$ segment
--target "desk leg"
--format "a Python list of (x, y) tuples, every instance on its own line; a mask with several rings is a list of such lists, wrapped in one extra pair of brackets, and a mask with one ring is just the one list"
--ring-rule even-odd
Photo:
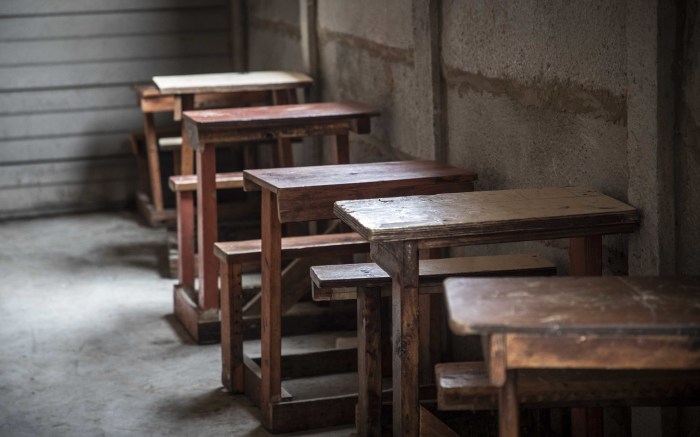
[(333, 153), (333, 162), (336, 164), (345, 164), (349, 163), (349, 136), (346, 132), (345, 134), (340, 134), (335, 136), (335, 147)]
[(381, 383), (382, 379), (381, 320), (381, 289), (359, 287), (357, 291), (357, 326), (358, 348), (358, 402), (356, 420), (357, 432), (359, 437), (381, 436), (381, 394), (382, 390)]
[(159, 161), (158, 146), (153, 113), (144, 113), (144, 131), (146, 146), (146, 151), (149, 171), (150, 183), (151, 199), (154, 209), (159, 212), (163, 210), (163, 196), (161, 182), (161, 177)]
[(585, 237), (571, 238), (569, 244), (570, 276), (598, 276), (602, 275), (602, 235), (594, 235)]
[(392, 281), (393, 379), (393, 436), (419, 436), (419, 341), (418, 278), (418, 246), (412, 242), (398, 242), (396, 243), (371, 243), (371, 255), (376, 263), (391, 275)]
[[(185, 175), (194, 174), (193, 155), (192, 147), (187, 136), (184, 123), (182, 123), (182, 129), (181, 133), (182, 137), (181, 155), (180, 162), (181, 167), (180, 174)], [(180, 97), (181, 111), (185, 111), (194, 109), (194, 95), (182, 95)]]
[[(276, 164), (280, 167), (293, 167), (293, 155), (292, 151), (291, 138), (277, 138), (277, 158), (279, 162)], [(284, 105), (297, 103), (296, 100), (296, 93), (294, 89), (294, 97), (293, 99), (290, 90), (277, 90), (273, 92), (273, 101), (274, 105)]]
[(214, 144), (208, 144), (197, 150), (197, 172), (199, 176), (197, 182), (198, 253), (199, 257), (198, 275), (199, 281), (199, 307), (204, 310), (219, 308), (218, 289), (218, 262), (213, 253), (213, 247), (217, 239), (217, 196), (215, 179), (216, 157)]
[(276, 195), (267, 190), (262, 190), (261, 207), (262, 256), (261, 265), (261, 360), (261, 407), (264, 425), (269, 429), (272, 427), (271, 404), (280, 401), (281, 397), (281, 225), (279, 220)]
[(232, 393), (243, 393), (245, 389), (244, 382), (244, 368), (242, 322), (242, 300), (241, 277), (241, 265), (237, 263), (222, 263), (220, 267), (221, 287), (221, 342), (222, 364), (222, 382), (225, 388)]
[(517, 373), (513, 370), (507, 370), (505, 382), (499, 389), (499, 437), (517, 437), (519, 433), (519, 414), (516, 387), (517, 379)]
[[(570, 265), (570, 276), (598, 276), (602, 275), (602, 236), (597, 235), (570, 239), (569, 249)], [(574, 437), (583, 436), (598, 436), (603, 434), (603, 412), (602, 408), (572, 408), (571, 412), (572, 434)]]

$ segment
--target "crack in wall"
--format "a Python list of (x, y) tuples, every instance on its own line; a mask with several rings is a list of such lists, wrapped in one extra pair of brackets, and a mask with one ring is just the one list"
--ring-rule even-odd
[(409, 66), (413, 66), (414, 58), (414, 51), (411, 49), (403, 49), (389, 46), (349, 34), (333, 31), (322, 27), (318, 29), (319, 36), (319, 40), (323, 45), (334, 42), (344, 46), (344, 47), (358, 49), (366, 52), (373, 57), (380, 58), (388, 62), (403, 64)]
[(627, 119), (627, 108), (626, 95), (616, 95), (607, 90), (590, 90), (569, 82), (550, 81), (531, 84), (518, 83), (514, 80), (488, 77), (480, 73), (472, 73), (443, 64), (443, 76), (448, 87), (457, 90), (461, 97), (468, 91), (507, 97), (522, 106), (528, 108), (544, 109), (561, 112), (591, 116), (595, 118), (601, 118), (611, 123), (626, 125)]

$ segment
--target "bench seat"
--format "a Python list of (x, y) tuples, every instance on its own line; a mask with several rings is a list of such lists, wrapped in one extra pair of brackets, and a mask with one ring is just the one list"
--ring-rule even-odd
[[(550, 276), (556, 274), (556, 266), (549, 261), (537, 255), (531, 254), (517, 254), (513, 255), (478, 256), (422, 260), (419, 265), (420, 285), (439, 285), (441, 281), (450, 276)], [(360, 263), (356, 264), (318, 266), (311, 267), (312, 288), (313, 299), (317, 301), (352, 300), (357, 298), (356, 287), (368, 288), (383, 287), (388, 288), (391, 284), (391, 277), (375, 263)], [(389, 296), (391, 291), (386, 289), (384, 293)], [(429, 288), (424, 292), (431, 292)]]
[[(169, 177), (169, 186), (171, 190), (175, 192), (192, 191), (196, 191), (197, 187), (197, 175), (179, 175)], [(232, 172), (228, 173), (216, 173), (216, 189), (224, 189), (243, 188), (243, 179), (242, 172)]]
[[(544, 369), (540, 370), (521, 370), (518, 375), (517, 388), (519, 401), (526, 406), (535, 407), (564, 406), (642, 405), (660, 405), (670, 403), (700, 404), (700, 373), (691, 371), (647, 370), (587, 370), (573, 369), (561, 370)], [(458, 363), (443, 363), (435, 366), (438, 409), (446, 411), (496, 409), (498, 405), (498, 388), (490, 383), (485, 362), (460, 362)]]

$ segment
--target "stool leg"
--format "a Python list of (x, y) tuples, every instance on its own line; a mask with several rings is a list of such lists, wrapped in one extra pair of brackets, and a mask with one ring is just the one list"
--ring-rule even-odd
[(517, 437), (519, 433), (519, 414), (516, 387), (517, 380), (517, 373), (513, 370), (507, 370), (505, 384), (499, 388), (499, 437)]
[(241, 265), (237, 263), (232, 264), (221, 262), (220, 268), (221, 284), (221, 340), (222, 362), (222, 383), (227, 390), (232, 393), (244, 393), (244, 386), (243, 344), (242, 325), (242, 298), (241, 275)]
[(359, 384), (357, 416), (356, 421), (358, 436), (362, 437), (371, 436), (381, 436), (381, 388), (382, 376), (381, 323), (381, 289), (358, 287), (357, 292), (357, 322), (358, 344), (358, 380)]
[(181, 286), (194, 290), (195, 265), (194, 230), (194, 193), (191, 191), (182, 191), (176, 193), (177, 209), (177, 226), (178, 248), (178, 278)]
[(149, 171), (150, 181), (151, 200), (156, 211), (163, 211), (163, 196), (161, 182), (161, 176), (157, 141), (155, 129), (154, 117), (154, 113), (144, 113), (144, 130)]

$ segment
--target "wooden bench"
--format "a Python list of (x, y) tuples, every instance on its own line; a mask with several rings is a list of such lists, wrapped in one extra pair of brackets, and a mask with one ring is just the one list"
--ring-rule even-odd
[[(700, 376), (700, 277), (674, 278), (644, 277), (559, 277), (555, 278), (450, 278), (444, 282), (451, 330), (458, 335), (480, 334), (483, 340), (489, 384), (498, 389), (499, 431), (501, 436), (517, 436), (519, 432), (519, 416), (520, 388), (527, 396), (529, 390), (527, 372), (546, 369), (552, 373), (566, 369), (585, 369), (593, 382), (621, 377), (621, 381), (609, 383), (633, 389), (625, 372), (629, 372), (632, 378), (649, 378), (659, 390), (652, 395), (662, 401), (664, 386), (672, 398), (674, 383), (659, 371), (687, 372), (694, 385)], [(696, 401), (698, 397), (697, 385), (690, 386)], [(586, 423), (574, 423), (573, 427), (584, 427)], [(537, 387), (536, 391), (545, 391), (546, 387)], [(578, 388), (572, 382), (571, 391)], [(605, 401), (604, 392), (598, 396)]]
[[(382, 375), (386, 373), (393, 353), (389, 336), (390, 327), (386, 314), (387, 310), (377, 307), (379, 293), (383, 297), (391, 297), (391, 277), (375, 263), (315, 266), (311, 268), (313, 299), (321, 301), (357, 299), (358, 367), (359, 382), (358, 387), (358, 404), (356, 422), (359, 436), (374, 435), (381, 429)], [(465, 257), (422, 260), (419, 265), (419, 294), (442, 293), (442, 281), (448, 276), (548, 276), (556, 274), (556, 266), (540, 256), (531, 254), (513, 254), (507, 255)], [(437, 309), (442, 307), (434, 302), (426, 301), (420, 308), (427, 309), (428, 317), (421, 317), (420, 349), (423, 372), (432, 372), (432, 366), (440, 360), (443, 316)], [(430, 378), (424, 377), (422, 383), (430, 383)]]
[[(231, 242), (219, 242), (214, 245), (214, 252), (220, 263), (221, 291), (221, 311), (222, 383), (232, 393), (241, 393), (245, 390), (243, 344), (244, 330), (244, 314), (248, 312), (242, 303), (241, 272), (242, 265), (248, 263), (260, 264), (262, 249), (261, 240), (250, 240)], [(318, 264), (320, 259), (328, 260), (329, 256), (338, 256), (356, 253), (368, 252), (369, 247), (365, 240), (355, 233), (341, 233), (282, 238), (281, 258), (296, 260), (283, 271), (282, 277), (286, 284), (293, 283), (299, 284), (296, 289), (286, 288), (281, 313), (285, 314), (298, 299), (299, 293), (308, 293), (308, 270), (310, 265)], [(338, 326), (339, 320), (320, 319), (310, 328), (327, 329)], [(306, 273), (307, 282), (295, 280), (289, 276), (300, 274), (297, 272)], [(257, 316), (253, 315), (253, 323), (260, 327), (259, 312)], [(254, 306), (258, 302), (249, 302), (248, 307)], [(337, 315), (331, 314), (333, 318)]]

